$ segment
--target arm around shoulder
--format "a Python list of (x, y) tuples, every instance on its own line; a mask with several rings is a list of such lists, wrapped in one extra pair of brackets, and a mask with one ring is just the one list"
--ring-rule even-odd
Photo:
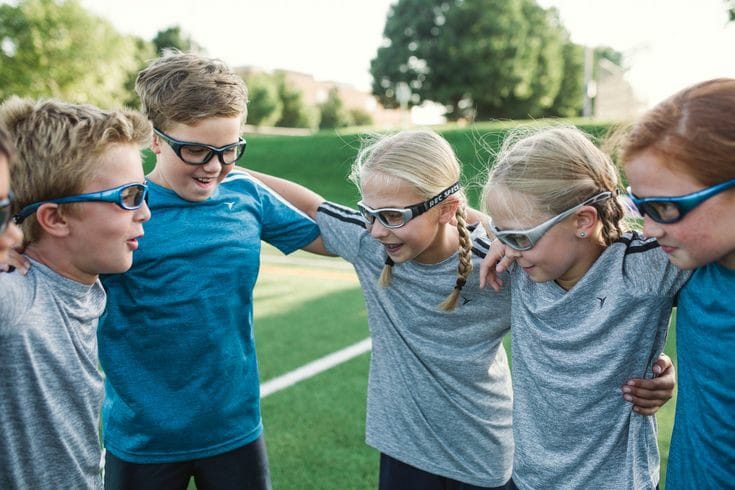
[[(320, 195), (301, 185), (291, 181), (259, 172), (248, 170), (249, 173), (277, 193), (292, 205), (309, 216), (310, 218), (315, 219), (318, 207), (321, 203), (325, 201)], [(307, 250), (314, 242), (305, 248)]]

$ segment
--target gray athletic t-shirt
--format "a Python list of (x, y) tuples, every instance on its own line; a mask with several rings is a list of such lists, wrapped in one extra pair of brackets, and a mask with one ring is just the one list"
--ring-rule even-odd
[(444, 312), (438, 307), (455, 285), (458, 261), (457, 253), (438, 264), (427, 265), (412, 261), (394, 265), (391, 284), (385, 289), (377, 284), (386, 258), (384, 247), (366, 231), (365, 223), (356, 211), (326, 202), (319, 209), (316, 219), (327, 249), (353, 264), (363, 288), (373, 345), (368, 386), (366, 440), (369, 445), (394, 458), (424, 471), (474, 485), (492, 487), (505, 484), (510, 477), (512, 465), (511, 390), (507, 360), (501, 341), (509, 326), (510, 299), (508, 290), (501, 293), (479, 289), (477, 267), (487, 251), (488, 243), (479, 227), (473, 233), (473, 261), (475, 268), (461, 294), (457, 308), (452, 312)]
[(621, 387), (629, 378), (652, 378), (651, 367), (664, 347), (673, 298), (690, 274), (673, 267), (655, 240), (644, 240), (634, 234), (627, 234), (606, 249), (579, 282), (567, 292), (554, 282), (534, 283), (519, 266), (511, 269), (512, 309), (512, 367), (514, 398), (514, 434), (516, 446), (513, 477), (515, 484), (522, 489), (580, 488), (591, 489), (655, 489), (659, 479), (659, 457), (655, 416), (639, 416), (622, 396)]
[(0, 489), (102, 489), (100, 471), (101, 449), (98, 435), (100, 410), (103, 396), (103, 382), (98, 367), (96, 331), (98, 319), (105, 307), (106, 295), (99, 281), (90, 286), (65, 278), (38, 262), (31, 260), (32, 266), (27, 276), (14, 273), (0, 275), (0, 434)]

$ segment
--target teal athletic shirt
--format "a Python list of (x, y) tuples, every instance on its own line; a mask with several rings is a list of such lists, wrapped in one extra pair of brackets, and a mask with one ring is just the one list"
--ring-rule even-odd
[(108, 306), (98, 331), (100, 362), (107, 378), (102, 420), (105, 447), (118, 458), (134, 463), (165, 463), (210, 457), (236, 449), (257, 439), (262, 434), (258, 372), (253, 331), (253, 289), (257, 279), (262, 239), (287, 254), (310, 243), (320, 234), (315, 223), (247, 173), (233, 169), (210, 198), (201, 202), (186, 201), (170, 190), (149, 181), (149, 204), (152, 214), (129, 272), (101, 278), (108, 293)]
[(673, 489), (732, 488), (735, 481), (735, 419), (733, 415), (735, 404), (735, 317), (735, 303), (732, 296), (735, 291), (735, 272), (714, 262), (695, 270), (690, 280), (680, 293), (677, 312), (678, 394), (675, 421), (670, 448), (666, 486)]

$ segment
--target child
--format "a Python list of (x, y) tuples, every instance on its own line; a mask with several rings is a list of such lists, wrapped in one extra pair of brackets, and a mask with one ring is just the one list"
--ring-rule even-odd
[(9, 170), (13, 162), (15, 151), (10, 136), (4, 128), (0, 125), (0, 264), (4, 264), (8, 262), (8, 252), (18, 245), (22, 239), (22, 234), (20, 230), (11, 220), (12, 215), (11, 208), (13, 204), (14, 196), (10, 188), (10, 179)]
[(460, 185), (460, 166), (448, 142), (432, 131), (418, 130), (386, 136), (362, 147), (350, 176), (361, 192), (360, 212), (327, 202), (311, 192), (284, 181), (258, 174), (263, 180), (316, 219), (327, 251), (352, 262), (362, 286), (368, 311), (368, 321), (373, 342), (368, 391), (366, 442), (380, 452), (380, 486), (381, 490), (505, 488), (510, 477), (513, 448), (511, 428), (511, 390), (508, 364), (501, 340), (509, 326), (509, 294), (490, 295), (480, 291), (474, 270), (490, 245), (481, 226), (466, 225), (465, 197)]
[(668, 461), (667, 489), (730, 488), (735, 480), (735, 424), (731, 415), (735, 404), (735, 379), (731, 374), (735, 369), (735, 304), (732, 300), (735, 289), (735, 139), (735, 79), (716, 79), (703, 82), (683, 90), (653, 108), (630, 130), (621, 154), (633, 198), (644, 218), (643, 233), (657, 239), (673, 264), (686, 269), (694, 269), (691, 279), (679, 294), (676, 323), (678, 368), (680, 380), (675, 421)]
[[(370, 142), (360, 151), (351, 176), (362, 196), (358, 212), (323, 200), (314, 193), (288, 181), (258, 174), (261, 179), (317, 219), (327, 250), (348, 260), (355, 268), (364, 291), (373, 343), (368, 393), (367, 442), (380, 451), (380, 489), (496, 488), (508, 484), (513, 448), (510, 423), (511, 390), (507, 362), (501, 339), (508, 330), (510, 306), (508, 292), (492, 295), (479, 292), (478, 276), (474, 271), (490, 245), (482, 227), (466, 224), (465, 197), (459, 184), (461, 168), (448, 142), (432, 131), (418, 130), (388, 135)], [(481, 216), (471, 211), (472, 222)]]
[(142, 488), (185, 489), (192, 475), (199, 488), (240, 488), (263, 489), (271, 487), (259, 405), (259, 385), (252, 320), (253, 289), (258, 274), (261, 239), (288, 253), (313, 243), (319, 234), (315, 223), (244, 172), (232, 170), (245, 152), (246, 142), (240, 136), (246, 113), (247, 90), (240, 77), (222, 62), (192, 54), (172, 53), (153, 61), (137, 78), (136, 89), (155, 130), (151, 147), (157, 160), (155, 169), (147, 176), (153, 215), (129, 273), (102, 277), (109, 296), (107, 313), (99, 327), (100, 359), (106, 375), (106, 396), (103, 408), (103, 435), (107, 451), (105, 481), (107, 489)]
[(107, 112), (96, 108), (53, 101), (37, 102), (12, 98), (0, 106), (0, 121), (8, 127), (18, 149), (18, 160), (12, 169), (12, 179), (16, 193), (14, 206), (25, 233), (25, 257), (34, 265), (25, 277), (17, 273), (0, 275), (0, 433), (1, 488), (53, 488), (102, 489), (100, 469), (99, 414), (103, 396), (103, 380), (98, 368), (96, 331), (98, 319), (105, 307), (105, 294), (97, 274), (123, 272), (129, 268), (149, 213), (144, 199), (146, 194), (140, 151), (151, 136), (151, 127), (142, 115), (132, 112)]
[[(483, 192), (486, 208), (493, 219), (493, 230), (511, 259), (512, 331), (513, 428), (515, 444), (513, 483), (520, 488), (655, 488), (659, 478), (659, 461), (655, 418), (635, 413), (619, 396), (619, 387), (628, 376), (651, 378), (651, 366), (664, 346), (673, 297), (689, 275), (670, 265), (656, 240), (646, 239), (622, 230), (623, 209), (617, 198), (618, 176), (608, 156), (595, 147), (583, 133), (575, 128), (561, 126), (506, 140)], [(496, 253), (488, 255), (484, 267), (498, 258)], [(593, 371), (589, 366), (600, 363)]]

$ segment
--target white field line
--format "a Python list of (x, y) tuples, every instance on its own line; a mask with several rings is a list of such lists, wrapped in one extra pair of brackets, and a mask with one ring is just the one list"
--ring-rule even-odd
[(261, 385), (260, 396), (264, 398), (269, 395), (289, 387), (299, 382), (310, 378), (320, 373), (347, 361), (370, 350), (372, 345), (370, 337), (357, 343), (313, 361), (295, 370), (267, 381)]

